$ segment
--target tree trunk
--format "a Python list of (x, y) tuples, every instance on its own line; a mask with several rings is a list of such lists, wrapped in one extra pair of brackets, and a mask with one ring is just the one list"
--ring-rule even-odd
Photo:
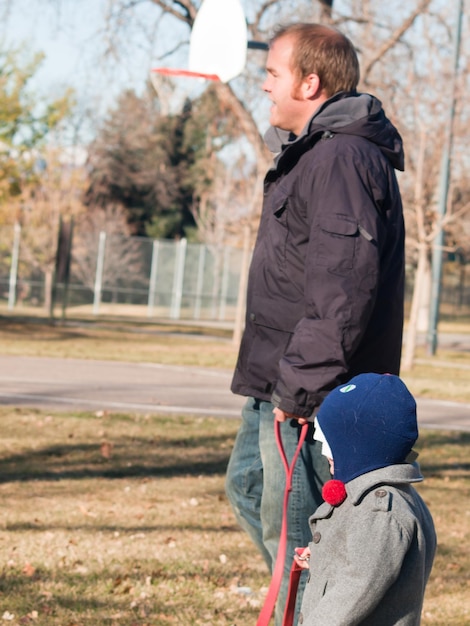
[(321, 7), (320, 21), (332, 22), (332, 18), (333, 0), (319, 0)]
[(417, 336), (421, 313), (424, 289), (427, 279), (429, 262), (428, 255), (428, 246), (426, 238), (424, 202), (423, 192), (424, 180), (426, 146), (427, 134), (424, 125), (421, 125), (419, 136), (419, 149), (416, 167), (416, 177), (414, 191), (414, 207), (416, 216), (417, 228), (417, 243), (418, 257), (414, 283), (412, 300), (405, 349), (402, 360), (401, 366), (404, 371), (408, 371), (412, 369), (414, 362), (417, 340)]
[(246, 294), (248, 278), (249, 264), (251, 253), (251, 230), (249, 224), (245, 224), (243, 231), (243, 253), (240, 271), (240, 280), (237, 301), (234, 329), (232, 341), (235, 346), (239, 346), (244, 328), (244, 320), (246, 305)]
[(414, 283), (412, 301), (408, 325), (405, 349), (402, 360), (401, 369), (404, 371), (410, 371), (413, 367), (417, 342), (419, 315), (426, 283), (426, 277), (428, 270), (429, 262), (426, 245), (423, 243), (419, 246), (418, 253), (418, 260)]

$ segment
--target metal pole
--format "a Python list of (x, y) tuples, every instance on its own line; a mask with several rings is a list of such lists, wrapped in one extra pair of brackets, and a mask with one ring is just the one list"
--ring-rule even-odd
[(430, 310), (430, 315), (427, 342), (427, 350), (429, 355), (435, 355), (437, 347), (437, 327), (439, 319), (439, 312), (441, 285), (443, 248), (444, 244), (444, 232), (442, 224), (446, 211), (448, 199), (451, 157), (453, 140), (453, 123), (455, 115), (456, 93), (456, 87), (460, 50), (461, 33), (463, 6), (463, 0), (457, 0), (456, 9), (456, 27), (454, 37), (452, 81), (450, 90), (451, 98), (448, 114), (446, 133), (444, 138), (440, 180), (440, 192), (437, 210), (438, 232), (433, 244), (432, 263), (432, 276)]
[(156, 289), (156, 284), (158, 265), (159, 245), (159, 241), (155, 240), (154, 239), (152, 247), (152, 254), (151, 265), (150, 280), (148, 300), (148, 311), (147, 313), (148, 317), (152, 317), (154, 312), (155, 297)]
[(225, 319), (225, 315), (227, 300), (229, 280), (229, 271), (230, 249), (229, 247), (226, 247), (224, 251), (224, 257), (222, 275), (221, 289), (219, 307), (219, 314), (218, 318), (221, 322)]
[(183, 237), (178, 244), (176, 255), (176, 262), (173, 286), (173, 292), (170, 316), (173, 319), (180, 319), (182, 295), (184, 275), (184, 269), (187, 244), (187, 240)]
[(267, 44), (268, 43), (251, 40), (247, 42), (247, 48), (249, 49), (253, 49), (267, 51), (269, 50), (269, 45)]
[(193, 318), (197, 320), (201, 318), (201, 305), (203, 289), (205, 264), (206, 246), (201, 244), (199, 251), (198, 270), (196, 288), (196, 295)]
[(93, 310), (93, 314), (97, 315), (99, 313), (99, 309), (101, 301), (102, 284), (104, 265), (104, 261), (106, 238), (106, 233), (102, 230), (99, 235), (99, 241), (98, 252), (97, 265), (95, 277), (94, 294)]

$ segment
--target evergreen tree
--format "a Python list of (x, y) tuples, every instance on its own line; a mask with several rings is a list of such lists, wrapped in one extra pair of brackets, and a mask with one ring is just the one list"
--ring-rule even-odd
[(134, 234), (171, 238), (183, 236), (186, 228), (195, 226), (189, 207), (193, 192), (187, 185), (187, 177), (185, 173), (187, 166), (185, 149), (183, 143), (185, 121), (190, 113), (190, 107), (186, 104), (181, 114), (162, 116), (157, 98), (149, 88), (141, 98), (132, 91), (123, 92), (116, 106), (105, 121), (95, 140), (90, 147), (89, 157), (90, 184), (86, 197), (88, 206), (104, 208), (108, 205), (120, 205), (125, 209), (128, 222)]

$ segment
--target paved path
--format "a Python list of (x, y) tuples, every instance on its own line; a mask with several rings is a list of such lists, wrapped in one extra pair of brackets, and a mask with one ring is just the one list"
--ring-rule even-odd
[[(30, 357), (0, 356), (0, 405), (32, 407), (51, 410), (55, 409), (78, 410), (105, 410), (125, 412), (199, 414), (238, 418), (244, 399), (230, 392), (231, 372), (206, 368), (171, 366), (149, 363), (135, 363)], [(441, 428), (470, 431), (470, 405), (418, 398), (418, 417), (421, 428)]]
[(243, 399), (230, 393), (231, 372), (226, 371), (192, 367), (166, 366), (160, 364), (30, 357), (0, 356), (0, 404), (43, 408), (90, 409), (95, 410), (134, 411), (150, 413), (164, 412), (169, 413), (210, 414), (228, 417), (239, 417)]

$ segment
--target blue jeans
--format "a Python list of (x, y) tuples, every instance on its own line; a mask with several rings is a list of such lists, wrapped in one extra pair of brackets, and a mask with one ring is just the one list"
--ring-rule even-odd
[[(242, 411), (242, 423), (238, 432), (227, 470), (226, 483), (226, 492), (239, 523), (250, 536), (262, 554), (270, 571), (274, 569), (282, 524), (285, 472), (275, 439), (273, 405), (269, 402), (249, 398)], [(275, 626), (281, 626), (287, 595), (290, 570), (295, 547), (308, 546), (311, 539), (308, 518), (322, 502), (321, 491), (322, 485), (331, 477), (327, 461), (321, 454), (321, 444), (313, 439), (310, 431), (295, 466), (289, 500), (287, 520), (288, 530), (287, 555), (282, 582), (275, 613)], [(287, 459), (290, 463), (298, 443), (299, 429), (296, 421), (292, 420), (281, 424), (281, 436)], [(306, 578), (303, 573), (299, 586), (296, 610), (298, 616)]]

